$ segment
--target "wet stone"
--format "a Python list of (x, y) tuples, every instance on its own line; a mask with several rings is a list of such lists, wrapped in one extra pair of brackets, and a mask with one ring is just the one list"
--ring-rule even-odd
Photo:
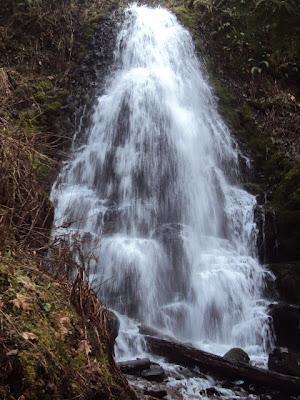
[(205, 396), (221, 396), (221, 394), (216, 388), (212, 387), (205, 389), (200, 391), (200, 395)]
[(289, 375), (297, 376), (300, 377), (300, 354), (293, 352), (286, 348), (275, 348), (269, 356), (268, 362), (268, 366), (270, 370)]
[(166, 390), (157, 390), (145, 389), (144, 392), (144, 394), (152, 397), (153, 398), (157, 399), (161, 399), (165, 398), (168, 394)]
[(158, 365), (151, 365), (150, 369), (142, 371), (141, 376), (145, 379), (151, 381), (162, 382), (165, 378), (166, 376), (163, 368)]
[(239, 348), (233, 348), (227, 352), (223, 357), (225, 359), (232, 362), (242, 362), (248, 364), (249, 364), (250, 360), (250, 358), (248, 354), (243, 350)]

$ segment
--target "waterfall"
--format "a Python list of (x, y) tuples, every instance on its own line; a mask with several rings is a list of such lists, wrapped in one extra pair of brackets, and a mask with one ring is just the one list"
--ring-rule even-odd
[(239, 174), (240, 150), (217, 110), (214, 96), (203, 67), (196, 55), (191, 35), (168, 10), (133, 4), (126, 9), (124, 19), (117, 38), (113, 71), (107, 79), (105, 87), (95, 102), (90, 124), (80, 141), (74, 141), (71, 159), (66, 162), (52, 191), (52, 196), (55, 206), (55, 233), (77, 234), (86, 239), (85, 247), (94, 257), (91, 281), (102, 301), (118, 313), (124, 326), (135, 326), (139, 322), (155, 327), (210, 351), (221, 354), (233, 346), (244, 347), (253, 357), (264, 354), (272, 339), (264, 291), (268, 274), (258, 260), (256, 250), (257, 227), (254, 218), (256, 199), (241, 187)]

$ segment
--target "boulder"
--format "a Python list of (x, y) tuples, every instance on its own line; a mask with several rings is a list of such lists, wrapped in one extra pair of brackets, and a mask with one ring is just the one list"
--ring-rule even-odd
[(292, 349), (293, 351), (300, 352), (300, 306), (291, 305), (284, 303), (278, 303), (270, 305), (270, 314), (273, 319), (273, 323), (274, 331), (276, 338), (276, 346), (281, 347), (287, 347)]
[[(214, 387), (211, 387), (206, 389), (200, 390), (200, 395), (203, 396), (211, 396), (221, 397), (221, 393)], [(216, 397), (212, 397), (214, 398)]]
[(123, 373), (130, 375), (140, 376), (142, 371), (149, 369), (150, 369), (151, 363), (149, 359), (147, 358), (143, 358), (145, 359), (140, 359), (124, 361), (117, 363), (118, 367), (120, 368)]
[(120, 323), (118, 318), (115, 313), (110, 310), (106, 309), (106, 315), (105, 313), (107, 326), (109, 333), (109, 349), (110, 353), (114, 356), (114, 353), (115, 341), (119, 333)]
[(293, 352), (286, 348), (275, 348), (269, 356), (268, 361), (268, 366), (269, 370), (275, 371), (283, 374), (296, 376), (300, 377), (300, 354)]
[(166, 390), (159, 390), (145, 389), (144, 392), (145, 395), (150, 396), (153, 398), (157, 399), (161, 399), (165, 398), (168, 394)]
[(165, 379), (166, 376), (164, 371), (162, 367), (156, 364), (152, 364), (150, 368), (151, 369), (149, 369), (142, 371), (141, 376), (142, 377), (145, 379), (150, 381), (161, 382)]
[(115, 340), (119, 334), (120, 322), (117, 316), (114, 312), (110, 310), (106, 310), (106, 318), (108, 329), (110, 333), (110, 338), (111, 336), (112, 341), (116, 341)]
[(243, 349), (239, 348), (233, 348), (227, 352), (223, 357), (225, 359), (232, 362), (242, 362), (248, 364), (249, 364), (250, 360), (250, 358), (249, 356)]

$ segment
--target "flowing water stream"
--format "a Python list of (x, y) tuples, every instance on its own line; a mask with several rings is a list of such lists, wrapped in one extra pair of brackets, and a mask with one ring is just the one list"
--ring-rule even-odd
[(162, 8), (151, 8), (134, 4), (127, 9), (117, 39), (113, 71), (107, 79), (105, 88), (96, 100), (90, 124), (80, 141), (74, 141), (72, 156), (65, 164), (53, 189), (52, 196), (55, 203), (55, 216), (56, 234), (76, 232), (87, 239), (86, 248), (96, 256), (91, 280), (102, 301), (118, 313), (121, 320), (121, 334), (118, 340), (118, 356), (123, 358), (141, 351), (142, 342), (137, 340), (137, 323), (141, 322), (164, 331), (182, 340), (221, 355), (234, 346), (243, 347), (256, 359), (263, 358), (272, 340), (272, 336), (264, 293), (268, 273), (259, 263), (256, 252), (257, 227), (253, 218), (257, 200), (240, 186), (239, 168), (242, 156), (236, 143), (218, 112), (213, 94), (203, 68), (196, 55), (191, 35), (180, 24), (172, 13)]

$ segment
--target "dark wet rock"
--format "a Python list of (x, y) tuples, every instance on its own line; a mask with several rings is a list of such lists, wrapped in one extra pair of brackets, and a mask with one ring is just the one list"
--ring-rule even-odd
[(277, 292), (281, 299), (289, 303), (300, 305), (300, 262), (298, 263), (290, 263), (285, 264), (281, 263), (271, 264), (268, 267), (274, 274), (276, 278), (275, 283)]
[(181, 234), (183, 229), (183, 225), (178, 223), (166, 223), (168, 224), (163, 224), (157, 227), (154, 232), (153, 236), (161, 239), (164, 240), (170, 241), (171, 240), (177, 240), (181, 238)]
[[(259, 393), (264, 392), (267, 388), (267, 393), (271, 388), (271, 391), (278, 390), (285, 394), (287, 400), (289, 394), (300, 393), (300, 378), (283, 374), (252, 366), (244, 362), (233, 362), (220, 357), (178, 342), (171, 342), (157, 338), (144, 336), (149, 350), (153, 353), (163, 357), (170, 362), (179, 365), (183, 365), (190, 368), (196, 367), (200, 369), (202, 373), (204, 372), (219, 379), (222, 377), (231, 382), (234, 382), (238, 379), (245, 381), (246, 386), (243, 388), (248, 392), (256, 393), (259, 388)], [(224, 388), (224, 380), (222, 380), (222, 385)], [(232, 383), (229, 387), (233, 387)]]
[(260, 400), (273, 400), (273, 398), (271, 394), (261, 394), (260, 396)]
[(113, 63), (116, 39), (119, 29), (119, 25), (123, 18), (125, 13), (121, 10), (117, 10), (102, 18), (101, 23), (95, 33), (91, 41), (85, 58), (72, 83), (73, 87), (73, 95), (68, 98), (68, 102), (76, 112), (70, 118), (70, 123), (73, 129), (70, 129), (70, 133), (77, 129), (81, 133), (76, 136), (77, 144), (84, 143), (87, 128), (94, 110), (92, 106), (96, 97), (103, 92), (105, 83), (105, 77), (110, 73)]
[(257, 238), (257, 244), (259, 256), (261, 262), (265, 263), (275, 259), (277, 255), (277, 236), (276, 217), (274, 209), (267, 201), (266, 193), (260, 193), (259, 195), (255, 193), (257, 197), (258, 203), (255, 210), (255, 221), (257, 224), (259, 232)]
[(225, 359), (232, 362), (241, 362), (249, 364), (250, 360), (250, 358), (248, 354), (243, 350), (239, 348), (233, 348), (227, 352), (223, 357)]
[(166, 390), (159, 390), (145, 389), (144, 392), (145, 395), (151, 396), (156, 399), (161, 399), (165, 398), (168, 394)]
[(200, 391), (200, 395), (203, 396), (221, 396), (221, 394), (216, 388), (212, 387), (209, 387), (211, 388), (204, 389)]
[(150, 369), (151, 363), (149, 359), (148, 358), (144, 358), (144, 359), (131, 360), (127, 361), (119, 362), (118, 365), (122, 372), (131, 375), (140, 376), (142, 371)]
[(287, 347), (297, 352), (300, 352), (300, 307), (283, 303), (278, 303), (270, 306), (270, 315), (272, 316), (275, 335), (276, 337), (276, 345), (279, 347)]
[(269, 356), (268, 365), (269, 369), (284, 374), (296, 376), (300, 377), (300, 354), (291, 351), (286, 348), (275, 348)]
[(106, 312), (106, 316), (107, 320), (108, 328), (114, 340), (116, 339), (119, 333), (120, 323), (119, 319), (116, 314), (112, 311), (111, 310), (107, 310)]
[[(173, 271), (168, 280), (169, 284), (169, 288), (167, 288), (167, 292), (172, 293), (181, 293), (183, 297), (190, 295), (190, 288), (188, 284), (190, 280), (190, 270), (188, 267), (188, 262), (186, 254), (184, 250), (184, 241), (183, 237), (184, 225), (179, 223), (166, 223), (164, 224), (158, 225), (153, 233), (153, 238), (158, 239), (162, 243), (170, 261), (169, 269)], [(179, 321), (178, 325), (182, 324), (185, 317), (184, 312), (176, 310), (176, 315), (168, 315), (174, 320)]]
[(146, 370), (142, 371), (141, 376), (145, 379), (151, 381), (162, 382), (165, 378), (166, 376), (163, 368), (160, 366), (156, 364), (152, 364), (149, 370)]
[(109, 207), (104, 214), (103, 219), (103, 234), (110, 234), (115, 233), (118, 229), (120, 223), (121, 215), (121, 211), (117, 206), (113, 205), (114, 206)]
[(114, 349), (115, 341), (119, 333), (120, 323), (118, 318), (115, 313), (110, 310), (106, 310), (106, 318), (108, 330), (110, 334), (109, 341), (109, 345), (111, 353), (112, 354), (114, 354)]
[[(276, 257), (272, 261), (284, 261), (282, 262), (290, 261), (297, 262), (300, 258), (300, 245), (299, 247), (300, 239), (300, 209), (289, 209), (285, 202), (283, 202), (280, 209), (276, 212), (277, 234), (276, 238), (278, 245), (278, 251)], [(292, 198), (295, 193), (294, 193), (289, 196), (285, 195), (286, 199), (288, 197)]]

